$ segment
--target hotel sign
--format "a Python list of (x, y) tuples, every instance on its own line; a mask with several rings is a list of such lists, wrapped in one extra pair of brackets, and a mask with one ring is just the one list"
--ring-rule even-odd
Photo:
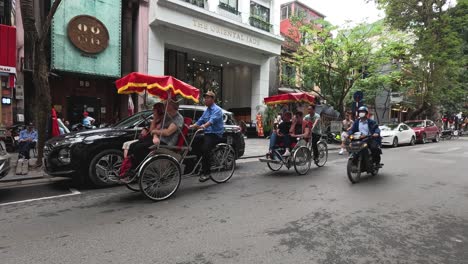
[(199, 20), (193, 18), (193, 27), (199, 30), (232, 40), (232, 41), (241, 42), (252, 46), (260, 46), (260, 40), (257, 38), (238, 32), (218, 25)]
[(109, 34), (107, 29), (101, 21), (94, 17), (87, 15), (80, 15), (71, 19), (68, 25), (67, 29), (68, 37), (71, 42), (75, 47), (84, 52), (92, 54), (100, 53), (107, 48), (109, 41)]

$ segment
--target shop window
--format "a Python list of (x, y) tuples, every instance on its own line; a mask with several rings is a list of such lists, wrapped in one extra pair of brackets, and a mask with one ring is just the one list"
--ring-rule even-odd
[(190, 84), (199, 89), (200, 89), (201, 95), (209, 90), (211, 90), (216, 93), (217, 97), (219, 103), (222, 104), (222, 68), (217, 66), (212, 65), (193, 61), (194, 62), (187, 62), (187, 66), (186, 75), (185, 81)]
[(271, 30), (272, 25), (270, 23), (270, 9), (259, 4), (255, 2), (251, 2), (250, 9), (250, 22), (251, 26), (270, 32)]
[(241, 13), (239, 12), (238, 11), (238, 0), (220, 0), (219, 5), (219, 7), (223, 9), (228, 11), (237, 15)]
[(287, 6), (283, 6), (281, 9), (281, 20), (284, 20), (289, 18), (290, 11), (290, 7), (289, 5)]

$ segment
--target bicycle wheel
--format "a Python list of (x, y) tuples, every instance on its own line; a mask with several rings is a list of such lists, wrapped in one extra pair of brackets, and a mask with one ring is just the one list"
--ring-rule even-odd
[(293, 162), (295, 170), (299, 175), (303, 175), (307, 173), (309, 171), (311, 164), (312, 159), (310, 150), (306, 147), (303, 146), (296, 149), (293, 155)]
[(139, 180), (140, 189), (145, 196), (150, 199), (156, 201), (164, 200), (168, 198), (176, 192), (181, 182), (181, 170), (178, 162), (172, 157), (159, 155), (145, 165), (141, 170)]
[(283, 164), (283, 162), (278, 162), (281, 161), (281, 155), (276, 151), (278, 150), (273, 150), (271, 154), (270, 160), (271, 159), (278, 161), (277, 163), (275, 162), (267, 162), (267, 165), (270, 170), (274, 171), (278, 171), (282, 168)]
[(125, 183), (125, 185), (128, 189), (134, 191), (134, 192), (138, 192), (140, 191), (139, 184), (139, 180), (137, 176), (136, 178), (136, 174), (130, 181)]
[(319, 154), (318, 158), (315, 162), (316, 166), (321, 167), (322, 167), (326, 164), (328, 157), (328, 148), (326, 143), (322, 141), (321, 141), (317, 143), (318, 153)]
[(219, 183), (223, 183), (228, 181), (232, 176), (234, 172), (236, 164), (235, 161), (235, 157), (236, 157), (234, 149), (230, 145), (222, 143), (217, 145), (215, 149), (212, 151), (211, 162), (211, 172), (210, 177), (214, 182)]

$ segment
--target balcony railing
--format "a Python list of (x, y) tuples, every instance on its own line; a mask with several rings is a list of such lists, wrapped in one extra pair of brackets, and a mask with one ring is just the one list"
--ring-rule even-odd
[(227, 11), (236, 15), (240, 15), (242, 13), (240, 12), (236, 9), (236, 8), (224, 3), (219, 3), (219, 8)]
[(201, 8), (205, 8), (205, 0), (181, 0), (186, 2), (189, 3), (190, 3), (197, 6)]
[(252, 26), (268, 32), (271, 32), (272, 28), (272, 25), (267, 22), (266, 22), (259, 18), (254, 16), (251, 16), (249, 19), (251, 27)]

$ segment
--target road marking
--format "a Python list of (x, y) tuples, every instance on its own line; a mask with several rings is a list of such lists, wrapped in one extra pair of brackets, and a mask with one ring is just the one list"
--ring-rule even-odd
[(3, 206), (17, 204), (31, 202), (36, 201), (53, 199), (58, 198), (72, 196), (82, 194), (78, 190), (71, 188), (69, 189), (71, 193), (70, 194), (66, 194), (53, 196), (44, 197), (32, 199), (25, 200), (6, 203), (4, 203), (0, 204), (0, 206)]

